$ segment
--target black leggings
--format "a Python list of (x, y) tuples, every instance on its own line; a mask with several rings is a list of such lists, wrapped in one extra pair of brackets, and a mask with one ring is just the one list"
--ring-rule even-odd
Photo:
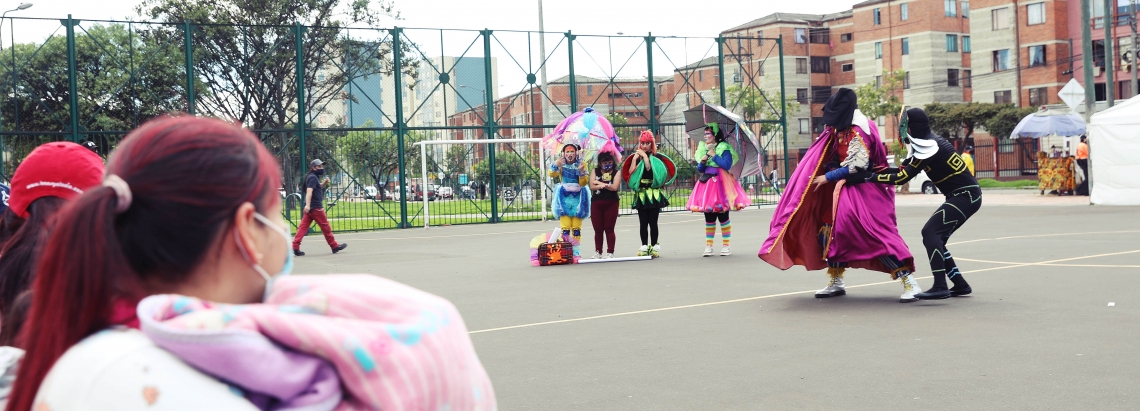
[(961, 274), (946, 246), (946, 243), (952, 234), (959, 228), (975, 213), (980, 209), (982, 197), (981, 189), (977, 186), (966, 186), (958, 189), (948, 194), (945, 201), (926, 223), (921, 232), (934, 279), (933, 289), (945, 289), (947, 276), (952, 280)]
[(654, 245), (658, 243), (658, 238), (659, 232), (658, 225), (658, 221), (661, 209), (659, 208), (643, 208), (638, 210), (640, 230), (640, 237), (643, 245)]
[(719, 220), (720, 224), (726, 223), (729, 219), (729, 213), (730, 212), (726, 211), (722, 213), (704, 213), (706, 223), (713, 223)]

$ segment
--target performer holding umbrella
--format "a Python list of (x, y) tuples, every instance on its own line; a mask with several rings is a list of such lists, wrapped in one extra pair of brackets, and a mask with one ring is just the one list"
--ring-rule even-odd
[(743, 119), (721, 107), (706, 104), (686, 111), (686, 124), (691, 138), (698, 142), (694, 157), (698, 162), (699, 177), (685, 207), (691, 211), (703, 213), (705, 217), (705, 246), (703, 256), (712, 256), (717, 223), (720, 222), (722, 241), (721, 256), (730, 256), (731, 223), (728, 212), (739, 210), (751, 205), (751, 199), (737, 179), (760, 173), (758, 143), (755, 137), (744, 125)]
[(578, 248), (580, 244), (582, 221), (590, 215), (590, 190), (583, 190), (583, 186), (588, 186), (589, 178), (587, 163), (595, 158), (599, 152), (604, 151), (620, 155), (620, 146), (612, 126), (606, 119), (590, 107), (581, 112), (573, 114), (559, 124), (552, 134), (545, 136), (541, 144), (551, 155), (557, 157), (548, 170), (548, 174), (556, 182), (551, 208), (555, 218), (559, 220), (563, 238), (570, 237), (576, 250), (575, 257), (579, 256)]

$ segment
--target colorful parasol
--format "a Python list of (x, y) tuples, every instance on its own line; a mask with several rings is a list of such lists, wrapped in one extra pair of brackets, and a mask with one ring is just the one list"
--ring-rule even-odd
[(593, 162), (599, 152), (611, 152), (619, 162), (620, 160), (622, 149), (612, 125), (607, 119), (590, 108), (586, 108), (584, 111), (573, 114), (561, 122), (552, 133), (543, 138), (541, 145), (552, 156), (560, 155), (562, 148), (568, 144), (574, 144), (580, 148), (582, 158), (588, 162)]

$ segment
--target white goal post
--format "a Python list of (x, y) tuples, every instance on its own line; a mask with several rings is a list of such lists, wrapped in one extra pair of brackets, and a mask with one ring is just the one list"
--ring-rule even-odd
[[(421, 171), (422, 187), (426, 188), (429, 187), (429, 175), (427, 171), (427, 151), (426, 146), (433, 145), (458, 144), (479, 144), (522, 143), (539, 143), (543, 140), (540, 138), (517, 138), (515, 139), (484, 139), (462, 140), (440, 140), (422, 141), (414, 143), (413, 146), (421, 146)], [(542, 216), (542, 221), (547, 221), (547, 208), (545, 190), (546, 177), (540, 179), (543, 183), (543, 187), (539, 190)], [(425, 194), (422, 199), (423, 203), (424, 229), (430, 228), (429, 211), (429, 197)], [(546, 158), (545, 153), (541, 153), (541, 147), (540, 149), (539, 161), (540, 173), (546, 173)], [(492, 216), (493, 219), (499, 216)], [(494, 173), (494, 169), (490, 172)]]

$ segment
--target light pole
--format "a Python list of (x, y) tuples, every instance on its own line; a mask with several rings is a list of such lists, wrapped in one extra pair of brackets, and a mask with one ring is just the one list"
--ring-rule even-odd
[[(2, 30), (3, 20), (9, 12), (25, 10), (33, 6), (33, 3), (21, 3), (17, 8), (3, 12), (0, 16), (0, 30)], [(0, 39), (0, 50), (2, 50), (2, 39)], [(13, 46), (14, 44), (14, 30), (13, 32)]]
[[(486, 90), (484, 89), (479, 89), (482, 93), (482, 100), (481, 100), (485, 105), (486, 97)], [(469, 87), (466, 85), (461, 85), (463, 84), (459, 85), (460, 88), (464, 88), (475, 89), (474, 87)]]

